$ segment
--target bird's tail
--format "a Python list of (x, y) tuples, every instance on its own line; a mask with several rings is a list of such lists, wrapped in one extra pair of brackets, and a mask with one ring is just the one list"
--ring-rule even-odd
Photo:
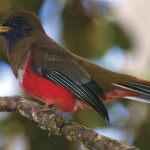
[(123, 84), (115, 84), (116, 87), (117, 85), (117, 89), (113, 92), (109, 93), (107, 97), (105, 97), (109, 100), (107, 101), (113, 101), (113, 99), (118, 98), (124, 98), (122, 97), (130, 99), (144, 102), (149, 103), (150, 103), (150, 81), (149, 81), (144, 80), (138, 79), (137, 80), (131, 83)]

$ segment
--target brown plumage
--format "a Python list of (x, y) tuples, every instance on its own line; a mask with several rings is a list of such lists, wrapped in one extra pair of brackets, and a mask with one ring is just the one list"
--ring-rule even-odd
[(60, 109), (66, 112), (72, 112), (76, 110), (80, 106), (90, 106), (103, 116), (105, 119), (109, 120), (107, 111), (102, 101), (112, 101), (117, 98), (127, 97), (128, 98), (135, 99), (143, 101), (150, 102), (150, 82), (148, 81), (140, 80), (136, 78), (131, 76), (110, 71), (74, 54), (62, 47), (46, 35), (45, 31), (43, 29), (40, 21), (36, 15), (31, 12), (24, 11), (20, 11), (9, 15), (4, 19), (0, 28), (0, 32), (2, 36), (6, 46), (9, 61), (15, 75), (18, 79), (21, 86), (28, 94), (41, 100), (46, 102), (47, 106), (53, 104), (56, 108)]

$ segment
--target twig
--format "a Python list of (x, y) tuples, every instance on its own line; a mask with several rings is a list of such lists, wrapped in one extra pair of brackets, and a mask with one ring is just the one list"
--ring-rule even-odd
[(83, 146), (85, 150), (140, 150), (137, 148), (128, 146), (125, 142), (119, 141), (116, 140), (99, 134), (84, 126), (80, 125), (60, 116), (51, 110), (49, 110), (44, 106), (32, 101), (27, 100), (19, 96), (15, 96), (11, 97), (0, 97), (0, 111), (16, 111), (20, 113), (22, 115), (30, 119), (35, 121), (39, 126), (41, 129), (50, 131), (57, 135), (63, 135), (69, 139), (69, 140), (74, 141)]

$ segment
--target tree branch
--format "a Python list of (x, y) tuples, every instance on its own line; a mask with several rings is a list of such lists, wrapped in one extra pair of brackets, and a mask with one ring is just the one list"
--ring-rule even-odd
[(60, 116), (51, 110), (49, 110), (44, 106), (32, 101), (27, 100), (19, 96), (15, 96), (11, 97), (0, 97), (0, 111), (16, 111), (18, 112), (22, 115), (30, 119), (35, 121), (39, 126), (41, 129), (50, 131), (57, 135), (63, 135), (69, 139), (69, 140), (77, 142), (79, 144), (85, 148), (83, 149), (90, 150), (138, 150), (138, 148), (127, 146), (124, 142), (115, 140), (116, 139), (109, 138), (99, 134), (84, 126), (82, 126), (67, 119)]

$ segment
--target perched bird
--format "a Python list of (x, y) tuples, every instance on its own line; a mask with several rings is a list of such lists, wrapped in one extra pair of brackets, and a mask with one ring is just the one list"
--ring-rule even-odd
[(123, 98), (123, 97), (141, 101), (150, 102), (150, 82), (136, 78), (131, 76), (110, 71), (74, 54), (62, 47), (46, 35), (45, 31), (44, 31), (40, 21), (34, 13), (26, 11), (18, 11), (4, 18), (0, 27), (0, 33), (5, 43), (6, 48), (9, 62), (15, 75), (19, 82), (19, 83), (23, 90), (31, 96), (36, 98), (45, 102), (47, 106), (52, 106), (65, 112), (70, 113), (74, 112), (78, 107), (91, 107), (97, 111), (105, 119), (109, 121), (109, 118), (107, 110), (102, 102), (113, 101), (117, 98)]

